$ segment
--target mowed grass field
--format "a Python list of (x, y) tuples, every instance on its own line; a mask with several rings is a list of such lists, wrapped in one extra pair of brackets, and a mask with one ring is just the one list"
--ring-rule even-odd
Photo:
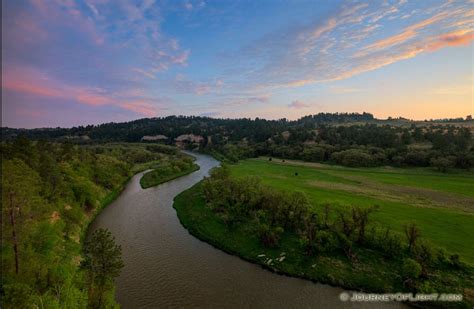
[(464, 261), (474, 265), (474, 172), (440, 173), (428, 168), (351, 168), (313, 163), (278, 159), (274, 158), (270, 161), (265, 157), (242, 161), (230, 166), (232, 174), (238, 177), (254, 175), (261, 178), (263, 183), (278, 189), (304, 192), (317, 211), (322, 212), (324, 205), (330, 205), (333, 217), (340, 210), (349, 210), (351, 206), (368, 207), (374, 205), (379, 205), (378, 211), (372, 215), (373, 222), (403, 234), (404, 224), (415, 223), (419, 226), (423, 238), (435, 246), (444, 248), (451, 254), (458, 253)]

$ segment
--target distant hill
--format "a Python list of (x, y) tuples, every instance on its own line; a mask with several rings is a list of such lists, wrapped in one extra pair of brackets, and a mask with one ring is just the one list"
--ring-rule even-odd
[(206, 141), (210, 135), (217, 139), (223, 138), (232, 141), (238, 141), (246, 138), (255, 142), (262, 142), (275, 135), (294, 128), (314, 129), (321, 125), (359, 125), (370, 124), (396, 126), (417, 126), (450, 124), (457, 126), (473, 126), (472, 118), (465, 120), (463, 118), (417, 121), (401, 118), (376, 119), (371, 113), (363, 113), (322, 113), (305, 116), (297, 120), (292, 121), (285, 119), (274, 120), (242, 118), (238, 119), (224, 119), (194, 116), (172, 116), (156, 118), (144, 118), (128, 122), (116, 123), (112, 122), (98, 125), (81, 126), (70, 128), (54, 128), (20, 129), (2, 127), (2, 140), (9, 140), (21, 135), (34, 140), (42, 139), (53, 140), (70, 140), (75, 142), (108, 141), (116, 141), (137, 142), (148, 139), (147, 136), (166, 136), (170, 142), (181, 135), (192, 134), (203, 137)]

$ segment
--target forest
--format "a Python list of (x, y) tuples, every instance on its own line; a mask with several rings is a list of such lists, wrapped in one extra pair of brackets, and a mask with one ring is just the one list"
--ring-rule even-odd
[(86, 237), (88, 225), (101, 210), (117, 197), (124, 185), (132, 175), (140, 171), (149, 169), (166, 162), (174, 162), (181, 166), (189, 166), (191, 160), (179, 153), (176, 148), (161, 145), (129, 144), (124, 143), (93, 145), (76, 145), (72, 143), (56, 143), (19, 138), (11, 142), (3, 142), (0, 147), (2, 158), (2, 205), (1, 220), (2, 234), (1, 255), (2, 263), (1, 308), (27, 308), (34, 306), (41, 308), (116, 308), (113, 279), (119, 274), (122, 266), (119, 247), (108, 230), (99, 230)]
[(188, 148), (197, 148), (202, 152), (209, 153), (222, 160), (235, 163), (240, 159), (264, 155), (315, 162), (325, 162), (343, 165), (364, 167), (388, 165), (397, 166), (430, 166), (443, 172), (452, 168), (471, 169), (474, 165), (474, 152), (472, 148), (472, 134), (473, 120), (458, 120), (454, 122), (446, 120), (417, 122), (402, 120), (378, 120), (368, 113), (321, 113), (314, 115), (306, 116), (294, 121), (283, 119), (277, 120), (253, 119), (216, 119), (205, 117), (187, 116), (172, 116), (161, 118), (149, 118), (123, 123), (110, 123), (93, 126), (83, 126), (66, 129), (62, 128), (36, 129), (30, 130), (2, 128), (2, 134), (6, 140), (22, 136), (35, 140), (42, 139), (58, 141), (72, 141), (76, 143), (89, 144), (108, 142), (140, 142), (143, 136), (163, 135), (167, 138), (162, 143), (174, 145), (175, 138), (183, 134), (192, 134), (204, 137), (199, 144), (189, 144)]

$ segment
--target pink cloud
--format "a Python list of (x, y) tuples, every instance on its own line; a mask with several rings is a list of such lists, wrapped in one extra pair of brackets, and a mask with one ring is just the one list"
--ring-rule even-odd
[[(119, 93), (119, 97), (109, 94), (105, 90), (97, 88), (91, 88), (73, 85), (73, 86), (52, 80), (45, 75), (31, 68), (22, 68), (12, 69), (8, 68), (1, 73), (4, 77), (2, 81), (2, 89), (13, 91), (19, 93), (32, 94), (45, 97), (50, 97), (68, 100), (72, 99), (79, 103), (94, 106), (100, 106), (107, 105), (116, 106), (136, 113), (141, 115), (150, 116), (156, 115), (156, 111), (153, 105), (149, 102), (141, 100), (130, 100), (126, 101)], [(143, 93), (134, 91), (127, 93), (132, 97), (140, 97)]]
[(24, 116), (30, 118), (41, 118), (45, 116), (47, 114), (43, 111), (35, 110), (31, 110), (24, 108), (20, 107), (16, 109), (16, 113), (19, 115)]
[(155, 106), (150, 103), (146, 101), (142, 101), (138, 100), (137, 101), (125, 102), (120, 104), (120, 107), (135, 112), (135, 113), (150, 117), (156, 116), (157, 112)]
[(467, 29), (463, 29), (455, 32), (442, 35), (435, 38), (433, 42), (429, 44), (426, 48), (426, 50), (433, 51), (440, 49), (445, 47), (466, 46), (470, 44), (470, 42), (474, 40), (474, 34), (471, 30)]
[(103, 105), (109, 105), (114, 103), (114, 101), (109, 97), (99, 94), (89, 91), (91, 90), (83, 89), (72, 89), (73, 94), (75, 91), (75, 97), (77, 101), (88, 105), (98, 106)]
[(289, 108), (297, 109), (301, 109), (308, 108), (309, 106), (309, 105), (302, 102), (303, 101), (296, 100), (294, 101), (289, 104), (288, 105)]
[(405, 28), (405, 30), (398, 34), (378, 41), (363, 48), (362, 51), (356, 54), (355, 57), (365, 56), (369, 53), (398, 45), (404, 43), (418, 35), (418, 31), (430, 25), (438, 22), (443, 20), (448, 15), (445, 13), (441, 13), (436, 15), (422, 21), (409, 26)]

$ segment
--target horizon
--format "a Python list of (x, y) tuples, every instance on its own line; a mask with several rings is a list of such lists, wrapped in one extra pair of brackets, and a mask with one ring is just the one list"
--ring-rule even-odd
[(431, 119), (463, 118), (473, 114), (474, 81), (472, 75), (473, 34), (472, 24), (473, 8), (465, 1), (432, 1), (426, 2), (401, 0), (367, 4), (361, 2), (339, 1), (252, 2), (176, 1), (123, 1), (111, 3), (105, 0), (73, 1), (24, 0), (16, 2), (2, 2), (2, 127), (19, 128), (67, 128), (175, 115), (207, 117), (221, 119), (258, 118), (272, 120), (284, 118), (291, 120), (319, 113), (370, 112), (377, 120), (401, 117), (415, 121)]
[[(68, 129), (80, 127), (97, 126), (115, 123), (115, 124), (122, 123), (126, 123), (149, 119), (162, 119), (170, 117), (192, 117), (205, 118), (215, 120), (240, 120), (247, 119), (254, 122), (257, 119), (269, 121), (276, 121), (285, 120), (289, 122), (297, 121), (305, 117), (318, 115), (319, 114), (324, 114), (322, 111), (321, 113), (302, 115), (296, 119), (280, 118), (249, 117), (234, 117), (236, 118), (192, 115), (177, 115), (179, 114), (160, 116), (139, 118), (123, 121), (112, 121), (93, 124), (86, 124), (71, 126), (43, 127), (34, 127), (30, 128), (20, 127), (11, 127), (3, 126), (0, 128), (22, 130), (60, 129)], [(474, 122), (474, 119), (467, 119), (467, 117), (472, 117), (472, 115), (467, 115), (464, 117), (420, 119), (413, 119), (405, 118), (400, 116), (396, 117), (389, 116), (385, 118), (379, 118), (369, 112), (364, 111), (362, 112), (342, 112), (326, 113), (329, 114), (356, 114), (360, 115), (364, 114), (368, 114), (372, 115), (375, 121), (393, 121), (400, 120), (412, 122), (431, 122), (454, 121), (458, 120), (467, 122), (468, 121)]]

